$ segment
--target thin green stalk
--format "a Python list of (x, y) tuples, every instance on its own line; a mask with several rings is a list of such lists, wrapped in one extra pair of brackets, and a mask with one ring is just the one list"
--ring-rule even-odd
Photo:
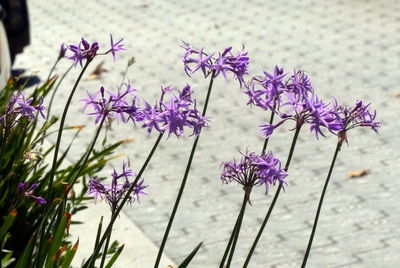
[(235, 249), (239, 234), (241, 226), (242, 221), (244, 216), (246, 205), (248, 201), (248, 196), (245, 192), (241, 208), (239, 213), (233, 231), (232, 229), (231, 237), (229, 241), (225, 251), (219, 267), (222, 268), (224, 267), (225, 261), (228, 255), (230, 252), (226, 268), (227, 267), (231, 267), (230, 266), (233, 256), (233, 254)]
[[(111, 236), (112, 230), (111, 230), (108, 235), (107, 238), (103, 253), (103, 255), (101, 261), (100, 268), (103, 268), (105, 263), (106, 256), (108, 251), (109, 245), (111, 238)], [(112, 215), (112, 217), (114, 213), (114, 209)]]
[(72, 187), (75, 183), (80, 175), (86, 164), (89, 158), (91, 153), (93, 150), (98, 138), (101, 131), (103, 127), (105, 121), (107, 117), (107, 112), (106, 112), (103, 117), (96, 132), (91, 144), (79, 169), (75, 175), (73, 179), (70, 183), (68, 188), (65, 194), (64, 199), (66, 200), (68, 194)]
[(220, 264), (219, 268), (223, 268), (224, 265), (227, 257), (228, 257), (229, 252), (231, 248), (231, 246), (236, 235), (237, 231), (237, 227), (239, 223), (240, 218), (239, 215), (241, 214), (239, 214), (236, 221), (233, 229), (228, 243), (222, 259)]
[(83, 267), (94, 267), (95, 256), (98, 254), (109, 233), (111, 233), (111, 230), (114, 223), (120, 212), (127, 201), (138, 181), (141, 177), (152, 157), (161, 140), (164, 133), (163, 131), (162, 133), (160, 133), (157, 139), (145, 161), (138, 174), (125, 195), (124, 199), (121, 202), (118, 206), (105, 231), (92, 254), (89, 258), (85, 263)]
[[(267, 148), (269, 140), (269, 137), (265, 139), (262, 151), (262, 154), (264, 154)], [(271, 114), (269, 124), (272, 125), (274, 118), (275, 113), (274, 111), (276, 106), (276, 103), (274, 106), (274, 110), (270, 112), (272, 113)]]
[(72, 64), (61, 77), (57, 85), (53, 91), (48, 107), (47, 112), (47, 118), (50, 118), (51, 109), (52, 105), (56, 92), (57, 92), (60, 85), (66, 76), (70, 71), (73, 67), (74, 65)]
[[(247, 267), (253, 254), (259, 240), (269, 219), (279, 195), (282, 188), (283, 188), (282, 183), (280, 183), (275, 194), (271, 204), (266, 215), (258, 233), (255, 239), (249, 252), (245, 262), (243, 268)], [(285, 167), (285, 171), (288, 171), (293, 154), (301, 127), (301, 126), (296, 128), (289, 153), (286, 163)]]
[(53, 160), (51, 170), (49, 184), (48, 196), (47, 199), (50, 204), (52, 199), (53, 183), (57, 161), (58, 153), (60, 146), (62, 134), (68, 109), (70, 105), (73, 96), (80, 81), (90, 62), (89, 59), (84, 66), (77, 79), (72, 89), (64, 109), (61, 120), (58, 133), (57, 140), (55, 148)]
[(301, 267), (304, 268), (306, 267), (306, 265), (309, 255), (316, 230), (319, 218), (320, 213), (325, 195), (333, 169), (338, 154), (341, 148), (342, 142), (343, 141), (339, 141), (337, 144), (333, 158), (330, 167), (321, 195), (319, 202), (318, 208), (316, 213), (311, 234), (309, 240), (308, 244)]
[(50, 78), (55, 69), (56, 65), (57, 65), (61, 58), (59, 56), (53, 65), (50, 71), (46, 81), (48, 81)]
[(103, 216), (102, 215), (99, 223), (97, 232), (95, 241), (94, 250), (95, 250), (97, 245), (99, 242), (102, 229), (103, 220)]
[[(160, 247), (158, 253), (155, 263), (154, 268), (158, 268), (164, 248), (171, 228), (182, 196), (189, 173), (193, 158), (194, 158), (194, 154), (196, 150), (200, 135), (195, 138), (191, 151), (184, 175), (181, 184), (171, 215)], [(204, 107), (201, 115), (205, 117), (207, 109), (213, 84), (215, 71), (213, 71), (211, 75), (210, 81), (205, 102)]]

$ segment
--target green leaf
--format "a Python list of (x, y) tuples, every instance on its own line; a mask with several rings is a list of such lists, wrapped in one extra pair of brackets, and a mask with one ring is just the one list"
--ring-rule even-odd
[(124, 247), (124, 245), (123, 245), (119, 248), (118, 249), (109, 261), (105, 267), (106, 268), (111, 268), (112, 266), (118, 258), (122, 251)]
[(52, 240), (48, 254), (46, 265), (46, 268), (49, 267), (53, 267), (54, 263), (56, 259), (55, 258), (58, 251), (62, 246), (62, 239), (65, 233), (65, 231), (69, 222), (71, 217), (69, 213), (65, 213), (60, 223), (57, 228), (56, 232)]
[(34, 244), (36, 244), (31, 240), (36, 240), (36, 235), (34, 235), (34, 237), (29, 241), (27, 246), (25, 247), (23, 252), (16, 265), (15, 268), (26, 268), (31, 266), (29, 265), (32, 261), (31, 257)]
[(193, 250), (185, 259), (178, 267), (179, 268), (186, 268), (189, 264), (200, 248), (202, 246), (203, 242), (203, 241), (199, 243)]
[(6, 233), (10, 227), (11, 227), (14, 220), (17, 214), (17, 211), (15, 210), (13, 210), (10, 214), (6, 216), (4, 221), (0, 229), (0, 243), (3, 239), (3, 238), (6, 234)]
[(71, 249), (67, 251), (66, 255), (65, 256), (64, 261), (62, 265), (62, 268), (69, 268), (72, 261), (75, 255), (79, 245), (79, 238), (77, 241)]
[(1, 260), (1, 267), (5, 268), (6, 267), (10, 265), (11, 263), (15, 261), (15, 258), (11, 258), (11, 257), (13, 253), (12, 251), (8, 251), (8, 252)]

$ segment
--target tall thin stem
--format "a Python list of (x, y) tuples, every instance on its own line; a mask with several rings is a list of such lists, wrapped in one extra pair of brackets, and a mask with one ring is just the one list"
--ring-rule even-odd
[(56, 168), (58, 153), (60, 146), (62, 134), (68, 109), (70, 105), (73, 96), (80, 81), (90, 62), (89, 60), (88, 60), (81, 71), (72, 89), (64, 109), (61, 120), (58, 132), (57, 140), (56, 142), (53, 160), (50, 175), (48, 197), (48, 203), (51, 204), (53, 187), (53, 182)]
[(241, 214), (244, 204), (245, 206), (246, 199), (246, 195), (245, 195), (240, 212), (239, 213), (233, 229), (228, 243), (223, 256), (222, 260), (221, 260), (219, 268), (223, 268), (227, 257), (230, 251), (233, 241), (234, 240), (236, 236)]
[(316, 230), (319, 218), (320, 213), (325, 195), (333, 169), (336, 159), (341, 147), (342, 143), (340, 140), (337, 144), (333, 158), (330, 167), (321, 195), (319, 202), (318, 208), (316, 213), (311, 234), (309, 240), (308, 244), (301, 267), (303, 268), (307, 266), (306, 265), (309, 255)]
[[(247, 267), (253, 254), (259, 240), (269, 219), (272, 212), (274, 208), (276, 202), (279, 196), (281, 189), (283, 188), (282, 183), (280, 183), (275, 194), (271, 204), (266, 215), (258, 233), (255, 239), (249, 252), (245, 262), (243, 268)], [(302, 126), (297, 126), (296, 129), (292, 142), (288, 157), (285, 166), (285, 171), (288, 171), (293, 154), (301, 127)]]
[(111, 231), (113, 225), (120, 212), (127, 201), (138, 181), (141, 177), (152, 157), (161, 140), (164, 133), (163, 131), (162, 133), (160, 133), (157, 139), (145, 161), (138, 174), (125, 195), (124, 199), (120, 202), (105, 231), (91, 256), (89, 258), (85, 263), (83, 267), (93, 267), (94, 265), (95, 257), (99, 252), (108, 235)]
[[(264, 154), (267, 148), (269, 140), (269, 137), (265, 139), (262, 151), (262, 154)], [(269, 124), (272, 125), (274, 119), (275, 111), (274, 113), (276, 105), (275, 103), (274, 108), (271, 112), (271, 114)]]
[[(171, 227), (181, 199), (189, 173), (192, 162), (200, 136), (200, 135), (195, 138), (187, 164), (186, 168), (176, 200), (165, 232), (158, 253), (155, 263), (154, 268), (158, 268), (161, 258)], [(211, 77), (204, 106), (202, 116), (205, 116), (207, 109), (213, 84), (215, 71), (212, 71)]]
[(57, 85), (53, 91), (52, 96), (51, 96), (49, 104), (47, 108), (47, 118), (50, 118), (51, 109), (55, 95), (57, 92), (60, 85), (68, 73), (70, 72), (74, 65), (72, 64), (65, 72), (61, 77)]
[(56, 65), (57, 65), (61, 58), (59, 56), (53, 65), (50, 71), (46, 81), (48, 81), (50, 78), (52, 74), (55, 69)]
[[(109, 246), (109, 242), (110, 244), (112, 230), (111, 230), (108, 235), (107, 238), (103, 253), (103, 255), (101, 261), (100, 268), (103, 268), (104, 266), (107, 253)], [(114, 209), (112, 215), (112, 217), (114, 213)]]
[(73, 186), (80, 175), (86, 164), (93, 150), (98, 138), (100, 133), (102, 129), (107, 116), (107, 114), (106, 112), (101, 120), (94, 137), (91, 144), (79, 169), (75, 175), (73, 179), (70, 183), (67, 191), (65, 194), (65, 200), (67, 197), (67, 195), (72, 188), (72, 186)]
[(238, 239), (241, 227), (242, 221), (244, 216), (245, 210), (249, 197), (247, 193), (245, 193), (243, 202), (240, 213), (238, 218), (238, 222), (235, 232), (235, 234), (232, 246), (230, 250), (230, 252), (226, 267), (229, 268), (231, 264), (233, 257), (235, 249)]

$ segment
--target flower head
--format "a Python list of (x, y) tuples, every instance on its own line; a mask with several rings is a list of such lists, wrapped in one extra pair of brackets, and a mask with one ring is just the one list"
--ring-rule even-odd
[(6, 104), (4, 115), (0, 116), (0, 124), (4, 127), (10, 128), (16, 124), (22, 119), (24, 118), (30, 121), (36, 120), (38, 112), (44, 119), (45, 117), (44, 113), (45, 107), (43, 104), (43, 96), (39, 97), (39, 103), (34, 104), (34, 98), (27, 98), (24, 93), (21, 91), (12, 95), (7, 105)]
[(247, 56), (247, 52), (244, 51), (244, 47), (241, 51), (239, 51), (235, 54), (231, 53), (232, 47), (228, 47), (221, 53), (206, 53), (203, 47), (199, 50), (193, 48), (190, 44), (183, 42), (182, 48), (184, 48), (185, 52), (182, 57), (184, 65), (184, 69), (186, 73), (189, 77), (194, 73), (201, 70), (205, 77), (214, 72), (213, 79), (217, 77), (221, 73), (226, 80), (227, 78), (227, 73), (234, 73), (234, 78), (238, 80), (241, 86), (244, 81), (243, 75), (248, 74), (249, 57)]
[[(168, 131), (168, 138), (173, 134), (178, 137), (181, 137), (184, 133), (185, 129), (190, 128), (193, 130), (191, 136), (193, 135), (198, 136), (203, 128), (207, 126), (209, 119), (208, 117), (202, 116), (196, 107), (196, 101), (192, 97), (192, 91), (189, 85), (187, 85), (180, 91), (170, 87), (162, 88), (161, 100), (157, 104), (153, 106), (146, 102), (143, 110), (144, 118), (142, 127), (147, 129), (149, 134), (154, 129), (160, 132)], [(169, 93), (169, 99), (165, 100), (166, 93)], [(177, 91), (178, 94), (173, 94), (173, 91)]]
[(287, 184), (285, 180), (287, 174), (285, 170), (281, 168), (281, 164), (279, 160), (273, 156), (272, 152), (259, 156), (254, 153), (245, 152), (240, 161), (234, 160), (230, 162), (226, 162), (222, 163), (223, 171), (221, 175), (221, 179), (223, 183), (229, 183), (234, 181), (242, 185), (246, 192), (248, 200), (252, 187), (264, 185), (268, 194), (269, 185), (275, 185), (276, 182)]
[(348, 107), (341, 105), (340, 106), (334, 98), (333, 106), (330, 112), (334, 119), (331, 124), (331, 132), (339, 136), (341, 142), (346, 141), (347, 143), (347, 131), (357, 127), (370, 127), (373, 131), (377, 133), (380, 126), (380, 122), (376, 120), (376, 111), (372, 112), (370, 110), (371, 103), (364, 105), (361, 100), (357, 100), (355, 105), (352, 107)]
[(118, 41), (115, 43), (113, 42), (113, 38), (111, 34), (110, 35), (111, 48), (104, 54), (107, 54), (111, 52), (115, 63), (115, 52), (123, 50), (125, 50), (125, 48), (123, 48), (124, 44), (122, 44), (123, 38), (122, 38)]
[[(105, 184), (101, 183), (98, 179), (91, 177), (89, 183), (89, 189), (87, 195), (93, 196), (96, 201), (99, 199), (104, 200), (108, 203), (113, 211), (117, 208), (118, 204), (126, 195), (129, 189), (132, 185), (130, 179), (137, 176), (129, 168), (128, 170), (126, 164), (124, 161), (121, 174), (114, 169), (111, 175), (112, 179), (111, 184)], [(143, 185), (144, 180), (143, 179), (137, 183), (128, 197), (128, 202), (132, 203), (137, 200), (140, 204), (140, 195), (148, 195), (144, 191), (149, 185)]]
[(321, 136), (325, 136), (323, 129), (327, 128), (330, 132), (333, 125), (334, 118), (330, 112), (329, 103), (326, 103), (319, 99), (312, 87), (308, 77), (304, 71), (294, 71), (293, 75), (284, 80), (285, 76), (283, 69), (276, 66), (273, 73), (264, 72), (264, 76), (254, 76), (247, 85), (244, 92), (249, 98), (248, 104), (257, 106), (265, 110), (271, 110), (281, 118), (281, 121), (274, 125), (270, 125), (269, 123), (265, 123), (260, 126), (262, 134), (267, 138), (272, 134), (274, 130), (285, 122), (289, 120), (295, 121), (296, 124), (295, 129), (302, 127), (304, 124), (308, 124), (310, 128), (310, 132), (314, 134), (317, 139)]
[[(102, 86), (99, 91), (94, 94), (87, 93), (87, 98), (80, 101), (85, 103), (83, 110), (84, 112), (89, 106), (92, 108), (93, 112), (87, 114), (87, 115), (96, 116), (95, 122), (97, 123), (104, 117), (106, 117), (107, 123), (110, 124), (112, 119), (120, 120), (125, 123), (130, 120), (135, 123), (137, 121), (143, 121), (143, 115), (141, 110), (137, 103), (137, 97), (133, 94), (137, 91), (128, 84), (125, 84), (125, 90), (123, 90), (119, 87), (117, 87), (117, 92), (107, 91)], [(130, 97), (131, 103), (128, 102)]]
[(67, 48), (65, 44), (66, 43), (62, 43), (60, 46), (59, 54), (58, 59), (58, 60), (65, 57), (66, 52), (67, 50)]
[(78, 45), (69, 45), (68, 48), (73, 54), (67, 58), (74, 60), (74, 68), (79, 63), (82, 68), (82, 64), (84, 60), (91, 62), (93, 59), (97, 54), (97, 52), (99, 48), (98, 42), (94, 42), (90, 45), (83, 37)]
[(33, 199), (36, 203), (41, 204), (45, 204), (46, 202), (46, 200), (44, 198), (33, 195), (34, 190), (37, 188), (37, 184), (28, 185), (30, 184), (27, 182), (21, 182), (18, 184), (17, 191), (17, 195), (21, 197), (27, 197)]

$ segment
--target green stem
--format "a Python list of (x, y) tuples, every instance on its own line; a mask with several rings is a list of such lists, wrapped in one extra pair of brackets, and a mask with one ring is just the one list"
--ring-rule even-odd
[(329, 182), (337, 156), (341, 148), (342, 143), (340, 140), (337, 144), (336, 148), (330, 167), (321, 195), (319, 202), (318, 208), (316, 213), (311, 234), (309, 240), (308, 244), (301, 267), (304, 268), (306, 267), (306, 265), (309, 255), (316, 230), (320, 213), (322, 206), (324, 198)]
[[(181, 184), (170, 218), (162, 241), (157, 256), (154, 267), (157, 268), (159, 265), (164, 248), (171, 228), (173, 223), (174, 218), (178, 208), (185, 186), (189, 173), (192, 162), (200, 136), (199, 134), (195, 139), (191, 151), (184, 175)], [(205, 116), (207, 109), (213, 84), (215, 71), (212, 71), (211, 77), (204, 106), (202, 116)]]
[(152, 157), (161, 140), (164, 133), (163, 131), (162, 133), (160, 133), (157, 139), (145, 161), (138, 174), (125, 195), (124, 199), (120, 203), (115, 211), (115, 213), (112, 217), (105, 231), (96, 247), (92, 254), (82, 267), (94, 267), (95, 255), (96, 257), (100, 250), (108, 235), (111, 231), (113, 225), (124, 205), (127, 201), (138, 181), (141, 177)]
[(52, 74), (55, 69), (56, 65), (57, 65), (61, 58), (57, 58), (57, 59), (53, 65), (50, 71), (46, 81), (48, 81), (50, 78)]
[(92, 142), (79, 169), (75, 175), (73, 179), (69, 184), (69, 186), (64, 196), (65, 201), (69, 192), (72, 188), (72, 187), (75, 183), (80, 175), (86, 164), (93, 150), (98, 138), (100, 133), (102, 129), (107, 116), (107, 112), (106, 112), (103, 117), (96, 132)]
[[(103, 255), (101, 261), (100, 268), (103, 268), (104, 266), (107, 253), (109, 246), (109, 245), (111, 238), (111, 234), (112, 230), (111, 230), (108, 235), (107, 238), (103, 253)], [(114, 213), (114, 212), (113, 210), (112, 217)]]
[[(241, 208), (233, 231), (232, 232), (231, 238), (233, 234), (232, 245), (233, 246), (228, 245), (224, 254), (224, 256), (220, 264), (220, 267), (223, 268), (224, 266), (225, 261), (227, 253), (229, 252), (229, 257), (227, 263), (227, 268), (230, 267), (237, 242), (239, 235), (242, 221), (244, 216), (246, 205), (248, 201), (248, 196), (245, 192)], [(230, 240), (229, 242), (231, 242), (231, 239)]]
[(219, 268), (223, 268), (227, 257), (228, 257), (229, 252), (231, 248), (231, 246), (236, 235), (239, 222), (240, 218), (240, 214), (239, 214), (236, 221), (233, 229), (228, 243), (223, 256), (222, 260), (221, 260)]
[[(271, 204), (266, 215), (258, 233), (255, 239), (249, 252), (245, 262), (243, 268), (247, 267), (253, 254), (259, 240), (269, 219), (279, 195), (282, 188), (283, 188), (282, 183), (280, 183), (275, 194)], [(288, 157), (286, 163), (285, 167), (285, 171), (288, 171), (293, 154), (301, 127), (302, 126), (297, 126), (296, 129), (292, 142)]]
[(53, 184), (54, 177), (56, 169), (56, 165), (57, 161), (58, 153), (60, 146), (62, 134), (68, 109), (70, 105), (72, 98), (81, 79), (90, 62), (89, 59), (84, 66), (77, 79), (72, 89), (64, 109), (61, 120), (58, 133), (53, 160), (51, 170), (49, 183), (48, 198), (47, 196), (48, 203), (51, 203), (52, 198)]
[[(265, 139), (262, 151), (262, 154), (264, 154), (267, 148), (269, 140), (269, 137)], [(276, 103), (274, 106), (274, 110), (271, 111), (271, 114), (269, 124), (272, 125), (274, 118), (275, 113), (274, 111), (276, 106)]]
[(50, 118), (51, 109), (52, 105), (56, 92), (57, 92), (60, 85), (66, 76), (70, 71), (73, 67), (73, 63), (61, 77), (57, 85), (53, 91), (48, 107), (47, 112), (47, 118)]

